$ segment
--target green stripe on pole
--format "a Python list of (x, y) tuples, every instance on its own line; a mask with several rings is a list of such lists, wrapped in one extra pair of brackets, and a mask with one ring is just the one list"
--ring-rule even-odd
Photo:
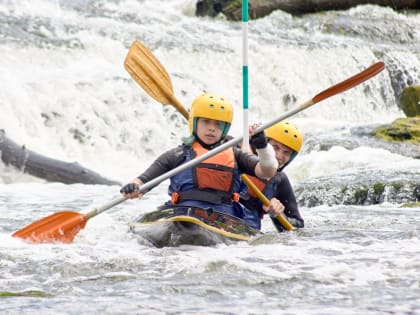
[(243, 109), (248, 109), (248, 94), (249, 96), (248, 89), (248, 66), (246, 65), (244, 65), (242, 69), (243, 75)]
[(247, 22), (249, 18), (248, 13), (248, 0), (244, 0), (246, 1), (242, 1), (242, 20), (243, 22)]

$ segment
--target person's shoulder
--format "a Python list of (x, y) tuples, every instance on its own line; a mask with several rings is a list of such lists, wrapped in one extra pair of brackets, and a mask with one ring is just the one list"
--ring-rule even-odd
[(284, 171), (280, 171), (275, 175), (277, 176), (275, 176), (278, 182), (281, 182), (286, 183), (290, 182), (288, 177), (286, 173)]
[(233, 146), (235, 147), (232, 147), (235, 153), (236, 154), (252, 159), (257, 159), (258, 161), (258, 156), (252, 153), (248, 152), (247, 152), (243, 150), (239, 147)]
[(182, 156), (186, 153), (185, 152), (191, 147), (183, 144), (182, 144), (168, 150), (168, 151), (165, 153), (170, 154), (177, 158), (178, 157)]
[(188, 146), (180, 145), (179, 146), (169, 149), (162, 154), (161, 155), (157, 160), (158, 161), (163, 164), (168, 165), (173, 168), (174, 167), (178, 166), (184, 159), (186, 155), (186, 151)]
[(282, 178), (288, 178), (287, 174), (282, 170), (283, 171), (279, 171), (277, 174)]
[(231, 147), (231, 148), (233, 151), (236, 157), (243, 157), (247, 155), (247, 153), (246, 153), (241, 149), (239, 147), (233, 146), (235, 147)]
[(233, 149), (235, 158), (237, 162), (241, 165), (247, 165), (252, 168), (256, 167), (255, 166), (259, 161), (259, 159), (257, 155), (251, 154), (242, 150), (243, 149), (236, 148), (234, 147)]
[(177, 162), (175, 163), (178, 163), (184, 159), (188, 154), (189, 150), (191, 150), (191, 146), (189, 145), (182, 144), (178, 146), (168, 150), (165, 154), (167, 158), (171, 159), (172, 160)]
[[(229, 141), (234, 139), (234, 137), (230, 135), (228, 135), (223, 139), (222, 143), (224, 143), (229, 142)], [(242, 143), (240, 142), (238, 143), (237, 143), (231, 147), (238, 149), (242, 149)]]

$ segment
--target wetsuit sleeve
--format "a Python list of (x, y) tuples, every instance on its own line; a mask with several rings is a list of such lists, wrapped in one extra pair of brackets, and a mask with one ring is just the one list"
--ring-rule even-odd
[(252, 176), (256, 176), (255, 171), (256, 165), (258, 164), (259, 160), (257, 156), (252, 154), (247, 153), (243, 151), (236, 147), (233, 147), (234, 151), (235, 157), (239, 171), (240, 173), (244, 173), (248, 174)]
[(164, 153), (157, 158), (142, 174), (138, 176), (139, 179), (144, 183), (145, 183), (175, 168), (181, 164), (185, 158), (185, 151), (183, 147), (179, 146)]
[(300, 228), (304, 228), (304, 221), (299, 212), (297, 203), (295, 195), (293, 189), (289, 180), (287, 176), (284, 172), (280, 172), (280, 177), (281, 179), (277, 185), (276, 190), (274, 195), (285, 207), (284, 213), (291, 224), (295, 227)]

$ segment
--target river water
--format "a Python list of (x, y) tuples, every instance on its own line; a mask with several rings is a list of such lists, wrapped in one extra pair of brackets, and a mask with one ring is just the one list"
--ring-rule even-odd
[[(401, 208), (404, 198), (366, 205), (347, 205), (320, 191), (315, 206), (300, 198), (305, 229), (278, 235), (268, 218), (263, 221), (263, 236), (248, 242), (210, 247), (188, 246), (156, 249), (128, 231), (128, 223), (140, 213), (151, 211), (165, 200), (166, 182), (149, 192), (143, 200), (127, 201), (91, 219), (72, 244), (28, 244), (10, 236), (13, 232), (38, 219), (66, 208), (81, 213), (106, 203), (118, 196), (119, 186), (46, 183), (0, 163), (0, 314), (368, 314), (420, 314), (420, 274), (419, 207)], [(151, 49), (170, 74), (176, 96), (186, 107), (202, 91), (216, 92), (230, 99), (237, 111), (231, 133), (238, 136), (242, 129), (241, 105), (242, 89), (241, 24), (224, 20), (193, 17), (194, 1), (179, 0), (105, 1), (0, 0), (0, 81), (0, 126), (10, 138), (41, 154), (66, 161), (75, 161), (109, 178), (125, 182), (137, 175), (161, 152), (176, 145), (188, 131), (187, 123), (172, 107), (160, 105), (138, 87), (123, 68), (123, 62), (132, 40), (138, 39)], [(279, 11), (249, 24), (250, 121), (267, 121), (380, 60), (386, 63), (385, 71), (360, 86), (322, 102), (292, 118), (305, 135), (306, 141), (301, 153), (286, 170), (294, 186), (317, 193), (315, 182), (327, 187), (344, 182), (361, 184), (387, 178), (419, 184), (420, 179), (418, 147), (393, 147), (371, 139), (366, 131), (404, 116), (397, 106), (397, 98), (405, 86), (420, 83), (420, 19), (418, 13), (393, 11), (387, 8), (366, 5), (345, 11), (309, 15), (297, 18)]]

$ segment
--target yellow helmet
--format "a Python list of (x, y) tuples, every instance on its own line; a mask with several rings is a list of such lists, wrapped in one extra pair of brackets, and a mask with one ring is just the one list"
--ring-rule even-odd
[(282, 121), (264, 130), (267, 138), (272, 139), (278, 142), (283, 144), (293, 150), (297, 153), (299, 152), (302, 146), (303, 142), (303, 135), (294, 125), (287, 121)]
[(231, 123), (233, 119), (233, 108), (231, 104), (226, 100), (222, 97), (215, 94), (206, 93), (199, 96), (193, 101), (189, 115), (189, 124), (190, 132), (192, 133), (196, 131), (197, 118), (204, 118), (216, 120), (221, 121), (227, 123), (227, 128), (223, 131), (222, 138), (225, 137), (230, 127)]

